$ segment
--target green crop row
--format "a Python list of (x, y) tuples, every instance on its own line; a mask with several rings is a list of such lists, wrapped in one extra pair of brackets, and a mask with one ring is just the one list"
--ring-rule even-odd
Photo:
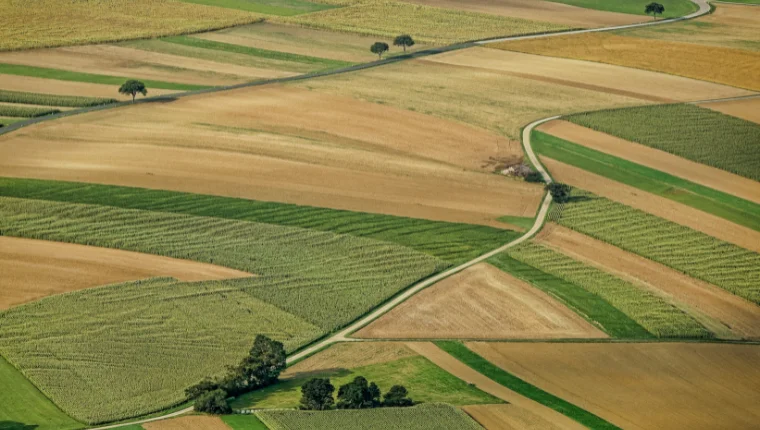
[(577, 189), (573, 189), (571, 202), (563, 205), (555, 205), (550, 217), (560, 224), (595, 238), (668, 266), (688, 275), (708, 282), (760, 305), (760, 254), (756, 253), (647, 213)]
[(707, 338), (712, 336), (709, 332), (690, 316), (660, 297), (608, 273), (587, 265), (544, 246), (528, 242), (506, 251), (512, 258), (530, 265), (549, 274), (577, 285), (598, 296), (614, 306), (657, 337), (674, 337)]
[(0, 116), (28, 118), (33, 118), (61, 112), (57, 109), (23, 106), (5, 105), (0, 104)]
[(86, 97), (76, 96), (67, 96), (46, 94), (0, 90), (0, 102), (13, 103), (21, 103), (48, 106), (71, 107), (87, 107), (115, 103), (116, 99)]

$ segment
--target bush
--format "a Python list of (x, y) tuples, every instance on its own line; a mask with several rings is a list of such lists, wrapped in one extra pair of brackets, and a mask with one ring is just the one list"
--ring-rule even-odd
[(195, 411), (215, 414), (227, 414), (233, 412), (227, 401), (227, 394), (224, 390), (216, 389), (216, 390), (207, 392), (199, 396), (196, 400), (194, 405)]
[(537, 183), (543, 183), (544, 181), (543, 175), (539, 172), (530, 172), (524, 178), (526, 182)]

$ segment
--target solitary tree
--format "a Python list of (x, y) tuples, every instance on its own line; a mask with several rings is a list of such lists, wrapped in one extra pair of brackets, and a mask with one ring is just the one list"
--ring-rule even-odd
[(302, 397), (300, 401), (300, 409), (307, 410), (326, 410), (331, 408), (334, 404), (333, 393), (335, 389), (328, 378), (312, 378), (301, 387)]
[(373, 408), (380, 405), (380, 390), (374, 382), (370, 383), (362, 376), (358, 376), (351, 382), (340, 387), (338, 394), (338, 399), (337, 408), (342, 409), (358, 409)]
[(408, 393), (407, 389), (403, 386), (399, 385), (395, 385), (382, 397), (384, 398), (383, 405), (389, 407), (401, 407), (412, 406), (414, 403), (412, 399), (408, 397)]
[(416, 43), (410, 35), (400, 35), (395, 38), (393, 42), (394, 46), (402, 46), (405, 52), (407, 47), (411, 47)]
[(389, 50), (389, 46), (387, 43), (381, 42), (376, 42), (371, 46), (370, 51), (378, 55), (380, 59), (382, 59), (382, 55)]
[(551, 194), (554, 201), (558, 203), (564, 203), (568, 201), (570, 197), (570, 193), (571, 189), (568, 185), (560, 183), (553, 182), (545, 187)]
[(661, 15), (665, 12), (665, 8), (662, 4), (655, 2), (653, 2), (648, 4), (645, 8), (645, 12), (647, 15), (652, 14), (655, 20), (656, 20), (658, 14)]
[(227, 394), (224, 390), (218, 389), (216, 390), (207, 392), (199, 396), (195, 401), (194, 408), (196, 411), (214, 414), (227, 414), (232, 412), (231, 408), (226, 400)]
[(136, 95), (139, 93), (146, 97), (147, 91), (145, 84), (139, 81), (135, 80), (128, 80), (118, 90), (120, 94), (131, 95), (134, 103)]

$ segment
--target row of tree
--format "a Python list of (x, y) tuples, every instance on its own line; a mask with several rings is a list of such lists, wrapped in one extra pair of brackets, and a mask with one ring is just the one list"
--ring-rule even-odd
[[(410, 35), (404, 34), (405, 35), (400, 35), (395, 38), (393, 44), (395, 46), (399, 46), (403, 47), (404, 52), (406, 52), (406, 48), (416, 45), (413, 39)], [(380, 59), (382, 59), (382, 55), (389, 50), (389, 45), (384, 42), (376, 42), (370, 47), (370, 51), (378, 55)]]
[(338, 391), (337, 405), (333, 396), (335, 388), (331, 383), (329, 378), (312, 378), (301, 387), (302, 397), (300, 401), (300, 410), (325, 410), (332, 409), (334, 405), (339, 409), (364, 409), (382, 407), (402, 407), (411, 406), (415, 403), (408, 396), (408, 392), (406, 388), (400, 385), (395, 385), (381, 397), (380, 388), (373, 382), (369, 382), (363, 376), (357, 376), (353, 381), (341, 386)]

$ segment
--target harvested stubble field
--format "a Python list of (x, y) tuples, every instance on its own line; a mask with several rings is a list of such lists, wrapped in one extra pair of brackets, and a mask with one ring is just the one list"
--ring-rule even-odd
[(557, 277), (579, 286), (609, 302), (656, 337), (667, 338), (709, 338), (713, 335), (693, 318), (663, 298), (649, 291), (594, 267), (534, 242), (529, 242), (510, 249), (507, 253), (510, 257)]
[(746, 95), (748, 91), (722, 85), (660, 73), (606, 64), (561, 58), (556, 58), (479, 47), (448, 52), (425, 58), (424, 61), (442, 63), (457, 66), (484, 69), (512, 76), (599, 92), (618, 95), (642, 100), (642, 102), (665, 102), (701, 100)]
[(606, 110), (567, 116), (567, 120), (585, 127), (673, 154), (697, 162), (718, 168), (758, 181), (760, 177), (760, 125), (738, 118), (693, 105), (683, 104), (675, 104)]
[(760, 90), (760, 82), (756, 78), (760, 73), (760, 52), (679, 42), (661, 41), (655, 42), (656, 49), (652, 48), (654, 42), (650, 39), (602, 32), (537, 39), (506, 42), (490, 45), (489, 47), (513, 51), (557, 57), (594, 61), (660, 72), (728, 85), (755, 91)]
[(723, 102), (705, 103), (698, 105), (701, 107), (713, 110), (759, 124), (760, 124), (760, 97), (747, 99), (728, 101)]
[(406, 301), (355, 334), (358, 338), (437, 339), (503, 339), (514, 338), (535, 339), (558, 338), (597, 338), (608, 337), (605, 333), (592, 325), (549, 295), (514, 277), (486, 263), (482, 263), (435, 284)]
[(578, 189), (572, 189), (573, 200), (569, 203), (555, 206), (549, 217), (562, 225), (597, 239), (665, 265), (698, 279), (708, 282), (755, 303), (760, 305), (760, 254), (720, 240), (683, 226), (636, 209)]
[(674, 303), (719, 337), (733, 339), (760, 339), (760, 308), (745, 300), (705, 282), (694, 279), (663, 265), (628, 252), (553, 223), (548, 223), (536, 238), (537, 242), (630, 282), (648, 289)]
[(509, 404), (502, 405), (476, 405), (466, 406), (462, 409), (487, 430), (560, 430), (564, 428), (528, 410)]
[(411, 32), (416, 40), (433, 44), (447, 44), (502, 36), (528, 34), (568, 29), (568, 26), (546, 22), (418, 5), (390, 0), (328, 0), (324, 3), (342, 3), (344, 7), (297, 16), (273, 18), (272, 21), (334, 31), (392, 38), (399, 34)]
[(338, 428), (351, 428), (357, 430), (385, 430), (391, 428), (397, 430), (482, 430), (481, 426), (461, 410), (449, 405), (431, 403), (405, 408), (385, 408), (354, 410), (338, 410), (321, 412), (285, 410), (257, 411), (256, 415), (272, 430), (332, 430)]
[(760, 419), (760, 412), (756, 406), (760, 400), (760, 374), (755, 366), (760, 358), (760, 347), (753, 345), (706, 344), (701, 343), (583, 344), (489, 343), (468, 343), (468, 347), (500, 367), (522, 379), (595, 414), (623, 428), (639, 429), (688, 428), (712, 428), (753, 429)]
[(94, 43), (178, 34), (217, 29), (260, 21), (262, 16), (240, 11), (184, 3), (172, 0), (92, 0), (85, 2), (74, 0), (36, 0), (32, 2), (21, 0), (1, 0), (0, 4), (4, 17), (4, 24), (0, 30), (0, 51)]
[[(437, 119), (384, 106), (290, 87), (265, 86), (184, 98), (177, 101), (125, 107), (121, 109), (91, 113), (26, 128), (23, 133), (2, 136), (0, 175), (114, 184), (221, 195), (476, 224), (505, 226), (495, 219), (503, 215), (533, 216), (543, 194), (540, 186), (493, 175), (493, 160), (521, 160), (522, 153), (518, 144), (510, 144), (505, 138), (461, 123)], [(208, 105), (215, 105), (214, 114), (209, 116)]]
[[(118, 94), (118, 86), (104, 84), (70, 81), (64, 81), (53, 79), (14, 75), (0, 75), (0, 90), (31, 93), (43, 93), (46, 95), (52, 95), (68, 97), (72, 94), (76, 94), (79, 96), (95, 98), (112, 98), (123, 101), (131, 100), (131, 96)], [(177, 91), (175, 90), (164, 90), (151, 88), (149, 91), (150, 96), (169, 94)]]

